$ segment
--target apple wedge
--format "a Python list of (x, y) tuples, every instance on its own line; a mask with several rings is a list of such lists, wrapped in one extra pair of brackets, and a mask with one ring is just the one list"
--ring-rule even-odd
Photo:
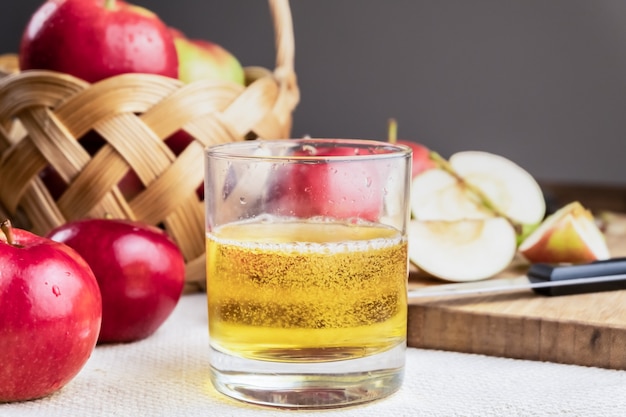
[(517, 247), (515, 230), (509, 221), (501, 217), (493, 217), (481, 219), (468, 219), (452, 221), (424, 221), (414, 220), (410, 221), (408, 237), (409, 241), (408, 253), (410, 261), (416, 265), (419, 269), (435, 277), (448, 281), (461, 282), (482, 280), (493, 276), (508, 267), (515, 256)]
[(519, 252), (530, 262), (535, 263), (539, 262), (552, 263), (583, 263), (610, 258), (610, 253), (604, 235), (594, 220), (592, 213), (583, 207), (579, 202), (575, 201), (564, 206), (548, 217), (519, 245)]

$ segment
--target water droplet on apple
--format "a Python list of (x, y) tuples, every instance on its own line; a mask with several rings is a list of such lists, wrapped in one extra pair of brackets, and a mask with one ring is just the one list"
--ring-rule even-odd
[(307, 193), (311, 193), (312, 189), (312, 187), (308, 186), (304, 188), (304, 192)]
[(61, 292), (58, 286), (54, 285), (52, 288), (52, 291), (55, 296), (58, 297), (61, 295)]

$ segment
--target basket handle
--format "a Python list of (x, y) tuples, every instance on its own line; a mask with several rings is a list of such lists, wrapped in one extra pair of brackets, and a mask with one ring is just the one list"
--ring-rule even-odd
[(293, 23), (289, 0), (269, 0), (270, 9), (274, 25), (276, 54), (276, 66), (274, 74), (278, 81), (286, 83), (287, 87), (297, 93), (298, 89), (296, 80), (294, 64), (295, 56), (295, 47)]
[(275, 35), (275, 43), (277, 56), (276, 59), (276, 68), (294, 69), (295, 45), (291, 11), (290, 9), (289, 0), (269, 0), (270, 8), (274, 25)]

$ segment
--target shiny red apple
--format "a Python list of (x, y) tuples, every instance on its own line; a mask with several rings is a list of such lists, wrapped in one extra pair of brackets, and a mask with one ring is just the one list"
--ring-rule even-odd
[(64, 243), (73, 248), (85, 259), (95, 274), (102, 296), (103, 309), (102, 326), (98, 341), (102, 343), (111, 342), (130, 342), (146, 338), (154, 333), (170, 315), (181, 297), (185, 278), (185, 265), (183, 256), (178, 246), (162, 229), (139, 222), (119, 219), (83, 219), (67, 223), (53, 230), (48, 234), (48, 238)]
[(5, 221), (2, 225), (0, 235), (0, 347), (2, 362), (0, 369), (0, 402), (21, 401), (44, 397), (64, 387), (83, 367), (89, 358), (96, 344), (101, 324), (102, 310), (101, 297), (97, 282), (90, 268), (76, 251), (65, 245), (20, 229), (13, 228)]
[(125, 73), (148, 73), (178, 78), (178, 57), (172, 36), (168, 28), (157, 15), (144, 8), (117, 0), (48, 0), (39, 7), (31, 17), (23, 33), (19, 50), (20, 66), (21, 70), (40, 69), (58, 71), (73, 75), (92, 83), (113, 76)]
[(315, 163), (295, 164), (287, 167), (286, 172), (280, 174), (274, 191), (279, 197), (274, 214), (285, 216), (307, 217), (320, 216), (338, 219), (359, 219), (369, 221), (377, 221), (383, 209), (385, 176), (375, 170), (371, 163), (352, 158), (330, 163), (332, 159), (343, 156), (366, 155), (372, 151), (366, 147), (362, 148), (338, 144), (335, 146), (305, 147), (294, 156), (314, 156), (318, 159)]

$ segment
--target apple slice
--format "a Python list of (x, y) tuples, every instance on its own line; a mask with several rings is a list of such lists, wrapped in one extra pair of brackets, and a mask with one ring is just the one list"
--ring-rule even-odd
[(525, 225), (539, 224), (545, 216), (546, 208), (542, 190), (531, 174), (509, 159), (492, 153), (479, 151), (464, 151), (453, 154), (449, 159), (450, 166), (463, 180), (472, 186), (479, 189), (483, 196), (479, 196), (482, 200), (486, 199), (486, 205), (491, 205), (498, 212), (513, 221)]
[(510, 222), (501, 217), (482, 219), (470, 219), (451, 221), (424, 221), (412, 220), (409, 224), (409, 247), (408, 251), (409, 259), (421, 270), (433, 276), (444, 280), (458, 282), (475, 281), (491, 277), (508, 267), (516, 253), (517, 246), (515, 229)]
[(539, 262), (554, 263), (583, 263), (610, 258), (610, 253), (605, 238), (595, 221), (590, 211), (584, 208), (579, 202), (575, 201), (564, 206), (548, 217), (522, 243), (519, 247), (519, 252), (530, 262), (535, 263)]
[(465, 219), (481, 219), (493, 217), (493, 213), (483, 206), (478, 199), (473, 197), (464, 186), (461, 180), (443, 169), (430, 169), (414, 177), (411, 186), (411, 208), (412, 216), (418, 220), (442, 220), (451, 221)]

